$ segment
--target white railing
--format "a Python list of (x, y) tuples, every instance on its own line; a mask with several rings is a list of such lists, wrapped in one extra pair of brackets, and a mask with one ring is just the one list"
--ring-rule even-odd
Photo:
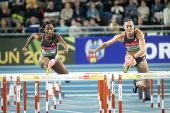
[[(79, 34), (80, 36), (89, 35), (95, 34), (100, 35), (106, 35), (111, 34), (109, 35), (120, 33), (123, 31), (123, 27), (121, 26), (116, 26), (113, 28), (120, 28), (120, 31), (108, 31), (108, 28), (112, 28), (108, 26), (97, 26), (95, 27), (79, 27), (80, 31)], [(148, 33), (164, 33), (165, 36), (168, 33), (170, 33), (170, 30), (166, 30), (167, 26), (163, 25), (144, 25), (140, 26), (137, 26), (135, 27), (141, 29), (142, 28), (143, 33), (147, 34)], [(27, 31), (27, 28), (25, 27), (17, 30), (22, 30), (23, 30), (23, 33), (11, 33), (7, 31), (9, 31), (16, 30), (16, 28), (12, 27), (10, 28), (0, 28), (0, 32), (1, 30), (5, 30), (5, 33), (1, 33), (0, 36), (28, 36), (32, 33), (25, 32)], [(60, 35), (68, 35), (68, 32), (63, 32), (65, 33), (57, 33)], [(38, 32), (41, 32), (42, 30), (42, 28), (40, 28), (39, 27)], [(68, 28), (62, 28), (62, 29), (69, 30), (69, 26)], [(61, 29), (59, 28), (55, 27), (54, 30)], [(95, 30), (96, 31), (91, 31), (91, 30)]]

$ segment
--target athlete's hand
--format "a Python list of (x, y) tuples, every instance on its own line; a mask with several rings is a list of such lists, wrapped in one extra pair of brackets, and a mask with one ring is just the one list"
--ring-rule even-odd
[(68, 54), (68, 50), (64, 50), (63, 49), (62, 54)]
[(96, 53), (96, 51), (94, 50), (88, 50), (88, 53), (91, 54)]
[(25, 47), (24, 48), (23, 46), (22, 51), (24, 54), (27, 52), (27, 48)]

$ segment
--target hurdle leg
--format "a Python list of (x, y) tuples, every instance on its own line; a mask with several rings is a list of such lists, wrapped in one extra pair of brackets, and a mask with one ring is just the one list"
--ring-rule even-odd
[(160, 79), (157, 80), (158, 88), (158, 107), (160, 107)]
[(142, 86), (142, 101), (145, 102), (145, 88), (146, 87)]
[(38, 85), (37, 81), (34, 82), (35, 86), (35, 113), (37, 113), (37, 105), (38, 101), (37, 103), (38, 99), (37, 97), (38, 93)]
[(153, 107), (153, 79), (150, 79), (150, 90), (151, 102), (151, 107)]
[(115, 113), (115, 86), (114, 79), (114, 75), (112, 75), (112, 110), (113, 108), (112, 113)]
[(46, 81), (46, 113), (48, 113), (49, 104), (48, 101), (48, 81)]
[(40, 113), (40, 101), (39, 96), (40, 98), (39, 94), (40, 96), (39, 90), (40, 92), (39, 84), (40, 84), (38, 80), (37, 82), (37, 109), (38, 113)]
[(102, 80), (97, 81), (99, 82), (99, 86), (98, 84), (99, 90), (99, 112), (102, 113)]
[(164, 79), (161, 79), (162, 89), (162, 113), (165, 113), (164, 106)]
[(1, 111), (3, 111), (3, 80), (1, 83)]
[(9, 99), (10, 101), (9, 89), (9, 82), (7, 82), (7, 104), (8, 106), (10, 104)]
[(16, 86), (16, 94), (17, 98), (16, 96), (17, 102), (17, 113), (20, 113), (20, 86), (21, 88), (20, 83), (20, 79), (21, 78), (17, 77)]
[(3, 77), (3, 113), (6, 113), (7, 109), (6, 108), (6, 77)]
[(108, 77), (104, 76), (103, 85), (103, 105), (104, 113), (107, 113), (107, 78)]
[(109, 78), (107, 82), (108, 90), (107, 89), (108, 93), (107, 91), (108, 95), (107, 93), (108, 96), (108, 113), (111, 113), (111, 101), (110, 94), (111, 84), (111, 80)]
[(23, 84), (24, 90), (23, 88), (24, 92), (23, 91), (24, 95), (23, 93), (24, 102), (24, 113), (26, 113), (26, 100), (27, 96), (26, 91), (26, 81), (24, 81)]
[(119, 113), (122, 113), (122, 76), (120, 74), (118, 80), (118, 86), (119, 84), (118, 89), (118, 91), (119, 95), (118, 93), (119, 97)]
[(14, 105), (16, 105), (16, 84), (14, 83), (13, 82), (14, 86)]
[(56, 109), (56, 81), (53, 81), (53, 97), (54, 109)]
[(59, 96), (59, 104), (62, 104), (62, 100), (61, 87), (61, 81), (59, 81), (59, 92), (58, 90)]

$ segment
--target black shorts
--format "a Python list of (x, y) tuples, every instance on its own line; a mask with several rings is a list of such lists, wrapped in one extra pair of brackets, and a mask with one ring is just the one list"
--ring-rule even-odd
[(45, 56), (41, 55), (40, 58), (41, 56), (49, 58), (51, 61), (51, 59), (55, 59), (55, 61), (58, 57), (58, 55), (49, 56)]
[(56, 55), (52, 55), (54, 56), (44, 56), (50, 59), (51, 61), (51, 59), (55, 59)]
[(138, 64), (142, 61), (146, 59), (146, 55), (143, 55), (145, 56), (135, 58), (136, 62), (136, 65), (134, 66), (138, 66)]

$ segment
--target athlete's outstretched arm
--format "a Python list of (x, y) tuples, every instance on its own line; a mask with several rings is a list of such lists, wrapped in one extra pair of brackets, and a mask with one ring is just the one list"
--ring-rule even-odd
[(146, 51), (146, 45), (144, 37), (144, 35), (141, 31), (137, 29), (136, 36), (138, 38), (139, 42), (140, 49), (134, 56), (135, 58), (139, 57), (145, 53)]
[(40, 33), (33, 33), (29, 38), (26, 43), (24, 47), (22, 48), (22, 52), (25, 53), (27, 52), (27, 49), (30, 43), (35, 39), (39, 40)]
[(106, 42), (102, 43), (99, 47), (93, 50), (89, 50), (88, 53), (91, 53), (89, 54), (94, 53), (95, 53), (107, 47), (108, 46), (117, 42), (120, 41), (121, 38), (123, 34), (119, 34), (117, 35), (116, 35), (111, 39)]
[(61, 36), (59, 35), (57, 35), (57, 36), (59, 43), (63, 46), (64, 50), (63, 49), (63, 54), (67, 54), (68, 52), (68, 46)]

